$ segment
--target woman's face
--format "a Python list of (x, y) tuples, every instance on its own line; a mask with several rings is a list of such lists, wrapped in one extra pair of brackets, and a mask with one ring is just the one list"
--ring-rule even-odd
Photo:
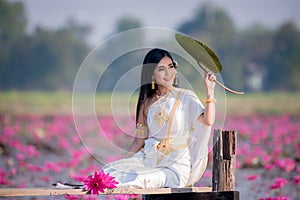
[(162, 58), (155, 68), (153, 74), (153, 78), (157, 84), (168, 88), (172, 87), (172, 85), (173, 85), (176, 73), (176, 70), (171, 59), (168, 57), (166, 56)]

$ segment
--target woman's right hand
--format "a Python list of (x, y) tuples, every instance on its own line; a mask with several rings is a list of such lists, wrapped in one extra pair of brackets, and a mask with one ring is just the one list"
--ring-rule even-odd
[(207, 94), (207, 98), (213, 98), (214, 96), (214, 91), (216, 83), (215, 80), (216, 80), (216, 76), (211, 72), (207, 72), (209, 73), (205, 73), (204, 78), (205, 85)]

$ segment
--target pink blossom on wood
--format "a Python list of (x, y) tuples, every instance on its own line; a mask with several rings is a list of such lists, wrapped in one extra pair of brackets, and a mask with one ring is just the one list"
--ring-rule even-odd
[(111, 188), (116, 188), (116, 184), (118, 184), (118, 182), (114, 180), (114, 177), (110, 176), (108, 172), (108, 174), (105, 174), (103, 170), (99, 170), (101, 171), (95, 171), (93, 175), (94, 176), (89, 176), (82, 182), (84, 182), (84, 186), (86, 191), (90, 191), (92, 195), (93, 194), (98, 195), (100, 191), (102, 194), (104, 191), (104, 189)]

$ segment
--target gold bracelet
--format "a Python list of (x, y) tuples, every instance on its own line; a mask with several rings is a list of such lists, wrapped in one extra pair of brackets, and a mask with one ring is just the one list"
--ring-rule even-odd
[(211, 103), (212, 102), (216, 104), (217, 103), (215, 98), (209, 98), (205, 100), (205, 103)]

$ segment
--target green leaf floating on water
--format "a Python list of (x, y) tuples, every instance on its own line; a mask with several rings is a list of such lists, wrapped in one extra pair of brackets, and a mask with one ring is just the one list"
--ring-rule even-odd
[(185, 51), (191, 55), (197, 62), (211, 71), (215, 73), (220, 73), (222, 70), (222, 66), (217, 55), (216, 56), (215, 52), (206, 45), (197, 40), (185, 35), (176, 33), (175, 37), (177, 41)]

